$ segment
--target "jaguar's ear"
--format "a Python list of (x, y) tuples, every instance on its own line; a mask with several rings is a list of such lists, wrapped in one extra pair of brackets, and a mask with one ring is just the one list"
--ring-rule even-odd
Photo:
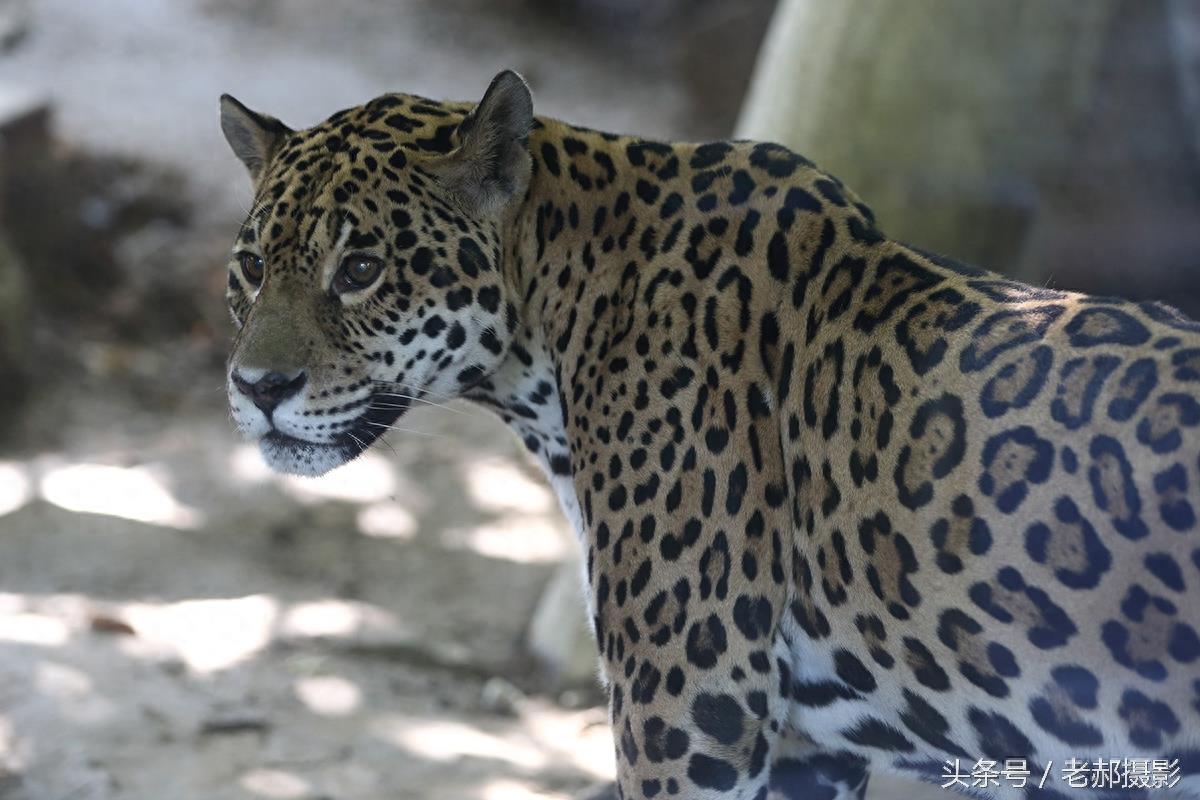
[(468, 209), (483, 216), (493, 215), (504, 209), (513, 198), (521, 196), (528, 184), (531, 167), (531, 159), (528, 148), (528, 136), (533, 124), (533, 110), (531, 93), (525, 81), (514, 71), (506, 70), (495, 76), (479, 103), (458, 127), (459, 146), (438, 163), (435, 168), (442, 180)]
[(248, 170), (252, 179), (257, 182), (281, 143), (293, 131), (276, 118), (254, 112), (228, 94), (223, 94), (220, 99), (220, 120), (222, 130), (231, 148)]

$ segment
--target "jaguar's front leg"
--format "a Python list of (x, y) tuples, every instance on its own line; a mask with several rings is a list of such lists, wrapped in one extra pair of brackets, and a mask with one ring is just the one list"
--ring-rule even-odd
[(612, 696), (612, 722), (616, 741), (619, 796), (628, 800), (662, 797), (683, 797), (696, 800), (766, 800), (773, 746), (777, 736), (769, 721), (759, 717), (736, 688), (713, 683), (665, 704), (633, 705), (631, 699), (632, 683)]
[[(778, 741), (770, 768), (768, 800), (864, 800), (869, 780), (869, 774), (862, 759), (847, 753), (832, 753), (818, 748), (809, 741), (800, 741), (784, 734)], [(593, 790), (582, 796), (578, 800), (617, 800), (617, 788), (615, 783)]]
[(865, 759), (847, 752), (831, 751), (820, 747), (807, 737), (787, 732), (780, 740), (771, 767), (769, 800), (864, 800), (869, 780), (869, 774)]
[(776, 604), (763, 595), (730, 596), (722, 603), (704, 602), (699, 595), (717, 591), (709, 581), (693, 590), (683, 576), (650, 594), (648, 602), (599, 632), (611, 679), (610, 708), (615, 741), (619, 792), (625, 800), (676, 797), (692, 800), (766, 800), (772, 761), (786, 711), (771, 646), (777, 615)]

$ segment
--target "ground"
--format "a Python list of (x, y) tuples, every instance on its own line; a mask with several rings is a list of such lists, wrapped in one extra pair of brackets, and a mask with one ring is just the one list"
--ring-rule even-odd
[(88, 425), (70, 433), (71, 448), (3, 466), (9, 508), (23, 501), (14, 488), (34, 497), (0, 519), (0, 751), (21, 784), (4, 798), (159, 798), (165, 784), (180, 798), (429, 798), (565, 796), (611, 775), (611, 744), (593, 692), (545, 694), (519, 653), (528, 614), (567, 545), (551, 498), (496, 421), (466, 410), (414, 413), (408, 425), (429, 435), (409, 435), (322, 482), (281, 479), (265, 472), (252, 449), (231, 443), (226, 420), (186, 408), (183, 420), (150, 432), (164, 421), (148, 414), (99, 433)]

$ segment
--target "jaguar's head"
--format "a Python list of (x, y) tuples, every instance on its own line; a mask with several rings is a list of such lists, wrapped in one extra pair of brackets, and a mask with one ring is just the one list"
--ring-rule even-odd
[(455, 397), (486, 378), (505, 359), (516, 324), (515, 291), (506, 284), (503, 267), (505, 224), (524, 195), (532, 168), (527, 146), (533, 111), (528, 89), (518, 74), (498, 74), (475, 109), (393, 94), (335, 115), (317, 127), (295, 132), (275, 118), (255, 113), (227, 95), (221, 99), (221, 126), (231, 147), (250, 172), (256, 198), (232, 249), (226, 294), (237, 330), (228, 366), (227, 389), (233, 419), (243, 435), (256, 441), (272, 469), (315, 476), (347, 462), (372, 445), (416, 399)]

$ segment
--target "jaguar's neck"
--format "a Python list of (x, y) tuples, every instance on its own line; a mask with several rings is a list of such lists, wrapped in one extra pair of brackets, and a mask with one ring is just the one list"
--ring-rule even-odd
[[(469, 393), (469, 398), (493, 409), (513, 429), (544, 470), (576, 532), (583, 536), (583, 517), (574, 484), (567, 421), (569, 403), (582, 399), (571, 395), (572, 377), (582, 363), (567, 364), (563, 358), (577, 330), (588, 329), (587, 337), (606, 334), (596, 330), (594, 303), (612, 281), (614, 272), (629, 261), (630, 236), (644, 233), (634, 218), (640, 213), (637, 181), (620, 168), (632, 139), (580, 129), (552, 120), (539, 120), (530, 140), (533, 167), (529, 189), (506, 228), (505, 279), (521, 307), (519, 326), (506, 359), (495, 373)], [(666, 145), (646, 145), (661, 156), (673, 149)]]
[[(728, 387), (753, 404), (755, 417), (769, 414), (780, 376), (781, 330), (797, 329), (808, 314), (807, 271), (819, 267), (831, 223), (822, 203), (853, 203), (837, 184), (800, 157), (776, 145), (748, 143), (668, 144), (608, 135), (542, 119), (529, 138), (533, 167), (528, 193), (506, 226), (505, 280), (519, 307), (519, 324), (510, 352), (500, 369), (472, 392), (472, 397), (496, 409), (538, 457), (580, 531), (583, 519), (573, 482), (586, 506), (588, 493), (574, 478), (598, 465), (577, 463), (584, 440), (646, 434), (621, 429), (618, 407), (652, 402), (645, 393), (664, 394), (672, 376), (687, 374), (707, 382), (716, 371), (738, 374), (725, 380)], [(676, 405), (697, 388), (694, 384), (667, 403)], [(633, 332), (658, 330), (656, 340)]]
[(526, 448), (537, 460), (559, 498), (563, 510), (577, 534), (583, 535), (583, 522), (572, 479), (570, 452), (558, 372), (537, 326), (522, 324), (512, 342), (508, 356), (497, 371), (467, 393), (466, 397), (494, 410), (520, 438)]

